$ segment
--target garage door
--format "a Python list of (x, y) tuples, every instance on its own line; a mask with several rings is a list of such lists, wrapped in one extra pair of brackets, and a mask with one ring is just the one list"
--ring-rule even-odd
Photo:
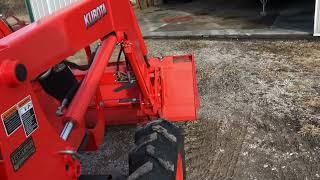
[(320, 36), (320, 0), (316, 0), (315, 14), (314, 25), (314, 36)]
[(50, 14), (75, 2), (80, 0), (26, 0), (26, 2), (28, 9), (31, 21), (36, 21)]

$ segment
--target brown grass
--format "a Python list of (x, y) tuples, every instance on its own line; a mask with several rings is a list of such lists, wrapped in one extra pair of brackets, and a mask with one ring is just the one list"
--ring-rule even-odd
[(312, 142), (316, 144), (319, 144), (320, 142), (320, 128), (315, 126), (316, 125), (307, 124), (303, 126), (299, 132), (299, 134), (301, 134), (305, 139), (306, 140)]
[(0, 13), (4, 13), (8, 11), (10, 11), (14, 13), (15, 14), (25, 14), (27, 13), (24, 0), (0, 0)]

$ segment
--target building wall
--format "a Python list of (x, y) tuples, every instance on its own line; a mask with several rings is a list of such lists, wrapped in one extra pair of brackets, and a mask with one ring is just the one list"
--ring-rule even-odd
[(54, 12), (67, 6), (79, 0), (27, 0), (30, 4), (32, 11), (33, 17), (35, 21), (40, 19), (43, 17), (53, 13)]
[(144, 9), (150, 7), (159, 5), (163, 4), (164, 0), (132, 0), (131, 2), (135, 3), (140, 9)]

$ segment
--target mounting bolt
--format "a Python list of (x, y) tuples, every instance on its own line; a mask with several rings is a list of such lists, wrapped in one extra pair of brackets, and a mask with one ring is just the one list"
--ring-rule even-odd
[(102, 108), (106, 107), (105, 106), (104, 102), (102, 101), (100, 101), (99, 106)]

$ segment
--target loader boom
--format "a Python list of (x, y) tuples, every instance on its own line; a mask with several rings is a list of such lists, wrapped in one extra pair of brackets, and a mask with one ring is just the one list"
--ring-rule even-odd
[[(5, 37), (0, 40), (0, 86), (1, 102), (0, 111), (2, 124), (0, 128), (0, 180), (33, 179), (77, 179), (81, 173), (81, 167), (77, 155), (77, 151), (96, 150), (103, 140), (106, 125), (145, 123), (154, 119), (161, 118), (176, 121), (196, 120), (199, 105), (193, 55), (173, 56), (157, 58), (149, 58), (147, 49), (133, 11), (128, 0), (83, 0), (54, 14), (29, 25), (22, 29)], [(65, 60), (81, 50), (84, 49), (88, 57), (87, 69), (83, 69), (72, 63)], [(114, 49), (119, 46), (124, 56), (124, 61), (120, 60), (121, 54), (116, 62), (110, 61)], [(92, 47), (99, 43), (95, 52)]]

